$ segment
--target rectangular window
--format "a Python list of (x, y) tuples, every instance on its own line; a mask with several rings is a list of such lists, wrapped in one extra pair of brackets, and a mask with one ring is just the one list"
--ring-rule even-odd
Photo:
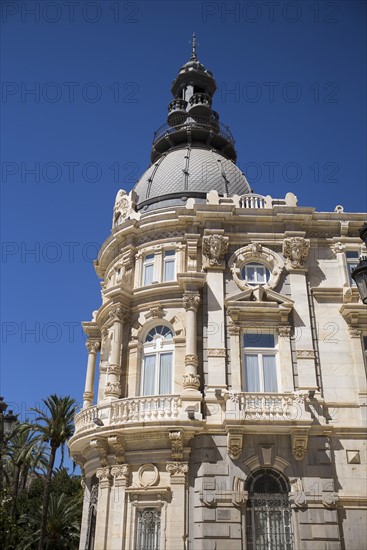
[(176, 264), (175, 251), (173, 250), (168, 250), (164, 252), (163, 271), (163, 281), (170, 281), (175, 280), (175, 262)]
[(146, 509), (138, 511), (137, 526), (137, 550), (160, 550), (160, 511), (152, 508), (146, 508)]
[(351, 273), (356, 266), (357, 268), (357, 266), (359, 262), (359, 252), (357, 251), (346, 251), (347, 267), (348, 268), (349, 284), (352, 286), (356, 286), (356, 285), (355, 281), (351, 278)]
[(245, 392), (278, 392), (277, 362), (275, 344), (275, 339), (273, 334), (266, 334), (246, 333), (243, 338), (244, 344), (244, 361), (243, 384), (243, 388)]
[(153, 282), (154, 266), (154, 254), (150, 254), (145, 256), (143, 267), (143, 284), (144, 286), (151, 285)]

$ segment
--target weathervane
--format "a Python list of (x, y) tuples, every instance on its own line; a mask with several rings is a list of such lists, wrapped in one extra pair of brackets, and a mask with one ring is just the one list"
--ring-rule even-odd
[(192, 39), (192, 51), (191, 60), (192, 60), (196, 61), (197, 59), (196, 50), (197, 44), (196, 40), (196, 36), (195, 32), (193, 32)]

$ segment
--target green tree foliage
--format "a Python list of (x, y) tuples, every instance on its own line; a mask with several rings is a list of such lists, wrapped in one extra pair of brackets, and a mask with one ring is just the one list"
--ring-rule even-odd
[(0, 497), (0, 549), (5, 550), (35, 550), (62, 549), (73, 550), (78, 548), (83, 495), (80, 476), (70, 474), (65, 467), (54, 468), (57, 449), (63, 448), (73, 431), (73, 419), (76, 408), (75, 402), (70, 398), (53, 395), (44, 401), (44, 409), (35, 409), (37, 416), (34, 423), (18, 423), (1, 454), (4, 467), (3, 491)]

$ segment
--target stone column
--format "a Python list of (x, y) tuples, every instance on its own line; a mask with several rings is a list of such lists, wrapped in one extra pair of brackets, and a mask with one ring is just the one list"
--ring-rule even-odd
[(186, 312), (186, 344), (185, 367), (185, 373), (183, 379), (184, 392), (198, 391), (200, 383), (200, 379), (197, 373), (198, 362), (197, 349), (197, 312), (200, 302), (200, 296), (196, 293), (186, 293), (183, 298), (183, 302)]
[(186, 495), (187, 491), (186, 486), (186, 477), (188, 470), (188, 464), (184, 462), (167, 462), (166, 470), (170, 473), (170, 480), (172, 495), (172, 500), (167, 510), (167, 522), (166, 535), (169, 542), (169, 547), (178, 550), (184, 550), (186, 547), (186, 541), (185, 537), (186, 533)]
[(105, 388), (104, 397), (106, 399), (117, 399), (121, 397), (121, 386), (120, 382), (121, 372), (121, 353), (123, 329), (123, 325), (126, 320), (128, 315), (128, 311), (120, 306), (116, 306), (110, 311), (109, 316), (112, 322), (113, 335), (111, 345), (111, 352), (109, 364), (107, 370), (107, 380)]
[(86, 345), (88, 352), (88, 358), (86, 378), (85, 385), (85, 389), (83, 395), (83, 408), (89, 407), (93, 405), (94, 395), (94, 383), (96, 362), (96, 358), (98, 351), (100, 347), (100, 341), (90, 338), (86, 341)]
[(111, 482), (110, 467), (105, 466), (96, 470), (96, 475), (99, 480), (99, 484), (98, 501), (96, 521), (95, 543), (94, 547), (99, 550), (108, 550), (107, 531), (108, 526), (109, 506), (111, 487)]

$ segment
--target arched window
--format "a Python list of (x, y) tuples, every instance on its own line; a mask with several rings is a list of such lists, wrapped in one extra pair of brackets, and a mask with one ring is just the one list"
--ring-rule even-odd
[(152, 328), (146, 336), (143, 348), (143, 357), (141, 383), (141, 395), (163, 395), (172, 393), (173, 349), (174, 351), (173, 338), (173, 334), (170, 328), (164, 325), (160, 325)]
[(246, 518), (247, 550), (293, 550), (293, 537), (291, 523), (291, 512), (288, 499), (288, 495), (289, 487), (284, 477), (280, 474), (270, 469), (261, 469), (250, 475), (247, 481), (246, 486), (249, 496), (247, 503)]

